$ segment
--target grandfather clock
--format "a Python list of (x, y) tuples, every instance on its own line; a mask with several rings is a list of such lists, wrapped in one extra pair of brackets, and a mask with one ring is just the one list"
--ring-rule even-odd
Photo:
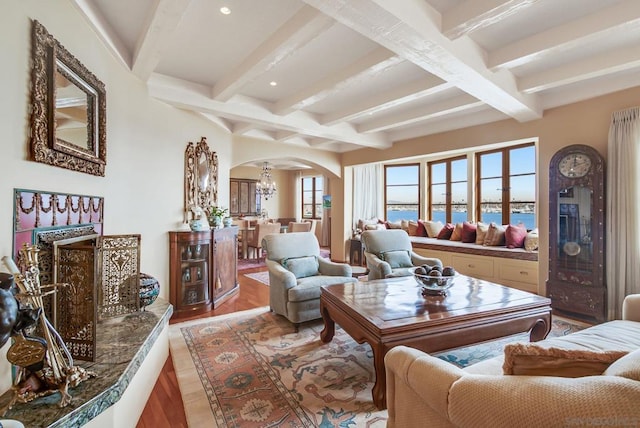
[(554, 309), (587, 318), (594, 318), (598, 321), (605, 321), (606, 308), (605, 259), (604, 255), (605, 243), (605, 185), (604, 181), (605, 167), (604, 160), (594, 148), (586, 145), (571, 145), (560, 150), (551, 158), (549, 176), (549, 275), (546, 289)]

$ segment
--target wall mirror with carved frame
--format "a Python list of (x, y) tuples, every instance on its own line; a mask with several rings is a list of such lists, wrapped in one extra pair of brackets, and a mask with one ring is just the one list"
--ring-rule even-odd
[(104, 84), (59, 43), (38, 21), (34, 20), (32, 30), (32, 95), (31, 140), (30, 149), (32, 160), (98, 176), (105, 176), (106, 156), (106, 92)]
[(202, 209), (207, 216), (211, 207), (217, 204), (218, 196), (217, 192), (218, 176), (218, 161), (216, 153), (210, 151), (205, 137), (201, 137), (201, 140), (197, 143), (189, 142), (185, 151), (185, 182), (184, 221), (187, 222), (192, 218), (196, 218), (195, 213), (198, 208)]

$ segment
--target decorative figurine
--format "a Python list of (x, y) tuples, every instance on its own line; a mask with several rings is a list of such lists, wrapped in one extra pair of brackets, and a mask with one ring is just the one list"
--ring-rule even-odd
[(205, 213), (203, 209), (198, 206), (194, 206), (192, 210), (194, 214), (194, 218), (188, 223), (192, 231), (210, 231), (210, 225)]

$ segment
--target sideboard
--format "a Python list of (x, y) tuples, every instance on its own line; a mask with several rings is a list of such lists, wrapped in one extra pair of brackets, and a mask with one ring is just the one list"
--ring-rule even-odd
[(174, 308), (174, 315), (178, 317), (197, 314), (209, 311), (239, 292), (237, 272), (238, 227), (215, 228), (210, 231), (169, 231), (170, 249), (170, 301)]

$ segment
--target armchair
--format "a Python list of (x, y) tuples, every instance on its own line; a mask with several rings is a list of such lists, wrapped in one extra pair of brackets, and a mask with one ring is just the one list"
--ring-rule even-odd
[(361, 240), (363, 247), (363, 251), (369, 272), (368, 279), (371, 280), (395, 276), (406, 276), (410, 275), (409, 268), (425, 264), (442, 266), (442, 262), (436, 258), (429, 258), (421, 256), (414, 252), (408, 234), (404, 230), (396, 229), (390, 229), (388, 230), (365, 230), (361, 235)]
[(336, 263), (320, 257), (320, 247), (314, 234), (309, 232), (273, 234), (263, 237), (262, 246), (266, 251), (266, 264), (269, 272), (270, 288), (270, 306), (272, 311), (285, 317), (294, 324), (297, 330), (300, 323), (307, 321), (321, 318), (320, 309), (320, 297), (321, 287), (325, 285), (340, 284), (358, 281), (351, 276), (352, 272), (349, 265), (342, 263)]

